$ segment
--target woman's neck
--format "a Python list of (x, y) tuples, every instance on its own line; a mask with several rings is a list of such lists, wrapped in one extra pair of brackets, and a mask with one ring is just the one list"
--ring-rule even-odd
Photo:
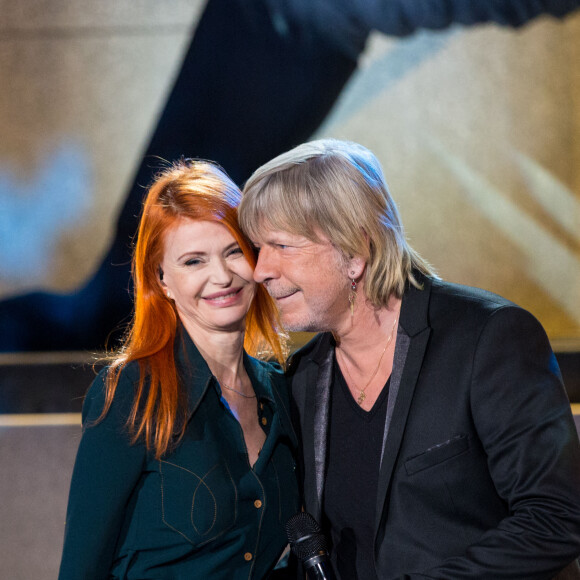
[(212, 331), (189, 325), (184, 323), (185, 328), (212, 372), (218, 379), (235, 383), (239, 375), (244, 373), (243, 368), (243, 354), (244, 330), (226, 331)]

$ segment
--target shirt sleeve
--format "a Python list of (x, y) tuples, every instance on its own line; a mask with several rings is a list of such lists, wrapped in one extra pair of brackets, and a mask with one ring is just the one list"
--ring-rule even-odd
[(104, 403), (106, 369), (95, 379), (89, 390), (83, 406), (83, 431), (77, 454), (71, 482), (66, 521), (64, 545), (59, 576), (59, 580), (103, 580), (108, 578), (114, 556), (119, 533), (123, 525), (127, 503), (142, 473), (147, 452), (142, 444), (131, 445), (126, 422), (133, 401), (134, 381), (138, 379), (125, 369), (121, 375), (113, 403), (105, 418), (98, 422)]
[(569, 403), (555, 358), (543, 329), (532, 315), (520, 308), (506, 307), (491, 316), (481, 334), (474, 360), (472, 383), (472, 412), (478, 435), (485, 449), (490, 473), (497, 491), (508, 506), (509, 515), (487, 532), (461, 556), (448, 559), (439, 566), (403, 578), (443, 578), (450, 580), (473, 578), (492, 578), (496, 580), (511, 578), (549, 579), (580, 555), (580, 446)]

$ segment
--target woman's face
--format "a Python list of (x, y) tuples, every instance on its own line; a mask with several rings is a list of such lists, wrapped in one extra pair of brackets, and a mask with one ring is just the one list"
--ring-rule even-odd
[(163, 273), (162, 285), (169, 297), (174, 301), (179, 317), (190, 334), (194, 337), (200, 332), (227, 332), (243, 330), (245, 318), (255, 293), (255, 285), (252, 268), (244, 256), (237, 242), (225, 226), (215, 222), (193, 220), (182, 217), (166, 234), (163, 259), (161, 265)]

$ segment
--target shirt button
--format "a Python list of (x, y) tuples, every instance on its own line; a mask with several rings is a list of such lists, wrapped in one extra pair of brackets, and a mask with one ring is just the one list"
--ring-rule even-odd
[(267, 419), (266, 417), (262, 417), (261, 422), (263, 426), (267, 425)]
[(253, 556), (252, 555), (250, 552), (246, 552), (244, 555), (244, 559), (249, 562), (250, 561), (251, 561)]
[(254, 507), (258, 509), (262, 507), (262, 503), (260, 499), (254, 501)]
[(264, 408), (264, 403), (260, 403), (260, 410), (263, 410)]

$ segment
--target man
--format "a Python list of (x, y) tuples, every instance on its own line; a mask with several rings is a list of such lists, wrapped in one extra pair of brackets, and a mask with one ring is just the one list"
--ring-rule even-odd
[(550, 579), (565, 568), (573, 575), (580, 549), (580, 449), (570, 407), (548, 339), (536, 319), (518, 306), (490, 292), (442, 282), (406, 241), (397, 208), (387, 188), (379, 162), (369, 150), (354, 143), (324, 140), (303, 144), (259, 168), (247, 182), (240, 210), (241, 224), (260, 251), (254, 276), (277, 301), (286, 329), (322, 332), (292, 358), (289, 369), (296, 426), (303, 444), (304, 508), (319, 521), (332, 542), (331, 561), (341, 580), (361, 580), (407, 578)]

